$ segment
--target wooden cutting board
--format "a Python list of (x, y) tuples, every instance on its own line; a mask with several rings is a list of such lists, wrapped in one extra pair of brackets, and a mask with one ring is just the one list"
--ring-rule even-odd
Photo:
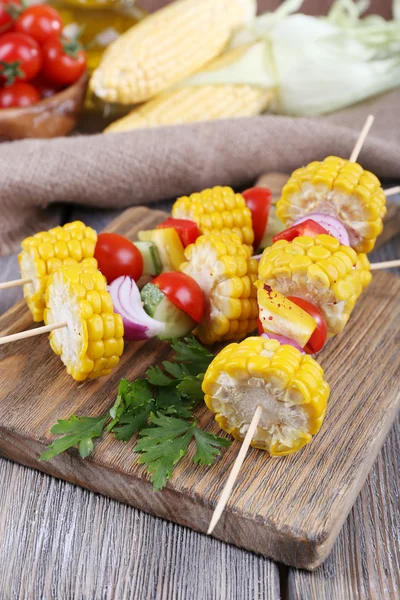
[[(296, 567), (314, 569), (325, 559), (359, 491), (393, 421), (400, 403), (399, 366), (400, 279), (385, 273), (376, 273), (372, 284), (361, 299), (344, 333), (331, 340), (318, 357), (332, 390), (325, 422), (320, 432), (311, 444), (298, 453), (287, 457), (271, 459), (264, 452), (252, 449), (249, 453), (228, 506), (215, 531), (215, 537)], [(119, 366), (110, 377), (78, 384), (67, 375), (59, 359), (51, 351), (45, 335), (0, 347), (0, 453), (5, 457), (90, 489), (174, 522), (205, 532), (217, 501), (239, 448), (236, 441), (212, 467), (195, 466), (184, 458), (164, 491), (155, 493), (144, 472), (132, 452), (133, 442), (124, 445), (109, 435), (99, 442), (91, 458), (82, 460), (74, 449), (45, 463), (39, 461), (40, 454), (54, 437), (48, 432), (57, 419), (67, 418), (73, 413), (96, 416), (104, 413), (114, 401), (120, 377), (134, 378), (142, 375), (149, 364), (158, 364), (169, 356), (168, 344), (155, 340), (144, 343), (128, 343)], [(134, 239), (138, 228), (147, 229), (164, 219), (164, 213), (134, 207), (123, 214), (108, 228)], [(2, 335), (19, 331), (32, 326), (30, 314), (22, 301), (0, 318), (0, 331)], [(221, 433), (210, 412), (201, 407), (198, 417), (209, 432)]]

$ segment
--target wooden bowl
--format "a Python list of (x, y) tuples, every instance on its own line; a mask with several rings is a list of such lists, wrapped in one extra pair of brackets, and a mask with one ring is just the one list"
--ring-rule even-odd
[(28, 138), (51, 138), (68, 134), (75, 127), (78, 115), (82, 108), (84, 102), (88, 80), (88, 75), (86, 71), (78, 81), (60, 92), (29, 107), (23, 108), (0, 109), (0, 141)]

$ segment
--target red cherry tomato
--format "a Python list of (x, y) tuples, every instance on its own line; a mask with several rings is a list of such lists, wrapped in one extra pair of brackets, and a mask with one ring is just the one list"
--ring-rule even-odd
[(39, 46), (36, 41), (23, 33), (9, 32), (0, 37), (0, 75), (1, 79), (11, 85), (16, 81), (30, 81), (37, 75), (41, 68), (42, 62), (42, 58)]
[(293, 241), (296, 237), (305, 236), (316, 237), (317, 235), (322, 234), (329, 235), (328, 231), (320, 225), (311, 219), (308, 219), (283, 231), (277, 234), (273, 238), (273, 242), (281, 240)]
[(36, 88), (27, 83), (21, 82), (17, 82), (10, 86), (4, 87), (0, 89), (0, 109), (17, 108), (30, 106), (40, 101), (40, 95)]
[(286, 297), (306, 312), (316, 321), (316, 327), (307, 344), (304, 349), (307, 353), (312, 354), (319, 352), (323, 347), (327, 338), (327, 327), (325, 319), (319, 308), (312, 303), (304, 299), (293, 296)]
[(270, 189), (263, 187), (254, 187), (245, 190), (242, 194), (246, 202), (247, 207), (249, 208), (252, 214), (252, 222), (255, 239), (253, 244), (255, 251), (259, 248), (267, 226), (270, 207), (272, 194)]
[(99, 269), (109, 283), (121, 276), (128, 276), (132, 278), (136, 281), (140, 278), (143, 272), (143, 259), (137, 247), (128, 239), (118, 234), (112, 233), (102, 233), (98, 235), (94, 256), (97, 260)]
[(163, 273), (151, 281), (155, 285), (162, 291), (172, 303), (190, 316), (196, 323), (200, 323), (203, 317), (205, 308), (205, 303), (203, 291), (195, 280), (184, 273), (178, 272)]
[(3, 33), (9, 29), (10, 29), (13, 23), (13, 14), (18, 12), (21, 8), (19, 0), (0, 0), (0, 33)]
[(260, 319), (258, 317), (257, 319), (257, 330), (259, 335), (263, 335), (261, 334), (265, 333)]
[(157, 228), (174, 228), (179, 236), (183, 246), (186, 247), (191, 244), (195, 242), (198, 237), (200, 236), (200, 232), (195, 222), (187, 219), (182, 219), (168, 218), (162, 223), (157, 226)]
[(49, 81), (61, 86), (70, 85), (79, 79), (85, 71), (87, 62), (85, 53), (79, 43), (74, 40), (66, 40), (59, 38), (54, 38), (49, 40), (42, 46), (43, 56), (43, 74)]
[(15, 31), (29, 35), (41, 45), (52, 37), (60, 35), (63, 28), (63, 24), (60, 14), (52, 7), (46, 4), (38, 4), (26, 8), (19, 16), (15, 22), (14, 29)]

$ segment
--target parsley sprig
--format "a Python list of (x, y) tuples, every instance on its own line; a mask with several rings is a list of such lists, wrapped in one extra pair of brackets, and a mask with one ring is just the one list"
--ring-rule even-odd
[(133, 451), (139, 454), (138, 462), (146, 466), (155, 490), (161, 489), (172, 475), (173, 469), (182, 458), (187, 455), (190, 443), (195, 442), (196, 450), (193, 456), (193, 463), (208, 465), (220, 454), (221, 449), (230, 445), (230, 441), (208, 433), (199, 428), (194, 413), (195, 406), (204, 399), (204, 395), (201, 388), (204, 374), (214, 356), (192, 337), (171, 342), (171, 347), (175, 352), (174, 361), (163, 361), (162, 367), (152, 366), (147, 369), (145, 378), (139, 378), (133, 381), (122, 379), (119, 384), (116, 400), (111, 409), (101, 417), (72, 416), (66, 420), (60, 420), (52, 427), (51, 432), (64, 435), (53, 442), (41, 456), (41, 460), (48, 460), (76, 445), (82, 458), (86, 458), (94, 449), (93, 439), (101, 437), (105, 433), (111, 433), (119, 440), (126, 442), (139, 433), (139, 440)]

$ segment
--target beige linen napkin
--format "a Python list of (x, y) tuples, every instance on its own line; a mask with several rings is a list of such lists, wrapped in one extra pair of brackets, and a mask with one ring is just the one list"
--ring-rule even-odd
[(101, 208), (120, 208), (172, 198), (215, 185), (230, 185), (238, 188), (252, 183), (261, 173), (274, 171), (289, 172), (313, 160), (323, 159), (327, 154), (348, 157), (368, 113), (374, 113), (376, 121), (360, 155), (360, 163), (381, 178), (400, 178), (400, 89), (389, 94), (329, 116), (312, 119), (304, 119), (266, 115), (257, 117), (135, 131), (107, 135), (81, 136), (48, 140), (29, 140), (0, 144), (0, 253), (4, 254), (16, 249), (23, 237), (48, 226), (49, 218), (42, 210), (54, 203), (67, 202)]

